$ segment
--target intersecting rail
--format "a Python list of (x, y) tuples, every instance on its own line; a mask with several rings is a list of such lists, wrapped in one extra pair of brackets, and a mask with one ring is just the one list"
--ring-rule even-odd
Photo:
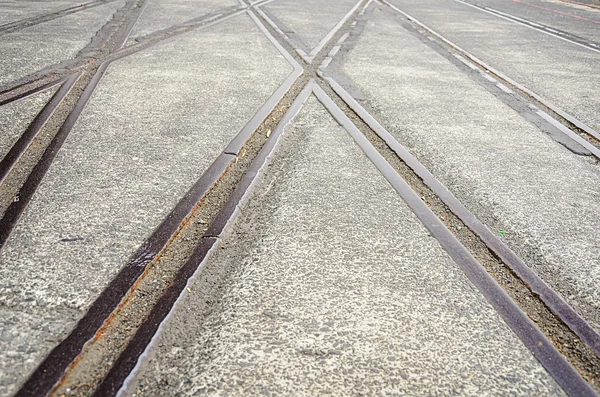
[[(67, 368), (118, 307), (145, 270), (165, 249), (199, 202), (218, 181), (239, 154), (245, 144), (303, 73), (313, 77), (296, 98), (276, 129), (268, 139), (203, 237), (192, 255), (180, 269), (172, 284), (160, 299), (96, 391), (96, 395), (116, 395), (135, 374), (146, 353), (185, 294), (185, 287), (194, 279), (217, 244), (227, 226), (236, 216), (285, 131), (286, 126), (300, 110), (309, 96), (314, 94), (351, 136), (410, 207), (532, 352), (569, 395), (588, 396), (597, 395), (527, 316), (377, 151), (319, 84), (327, 84), (442, 200), (470, 228), (539, 295), (544, 303), (600, 355), (600, 336), (550, 287), (546, 284), (515, 254), (466, 209), (440, 182), (403, 147), (349, 94), (334, 79), (324, 76), (324, 69), (337, 53), (348, 34), (339, 37), (343, 30), (356, 25), (351, 19), (356, 14), (361, 16), (372, 1), (360, 0), (308, 55), (294, 44), (260, 7), (274, 0), (241, 4), (239, 8), (192, 24), (180, 26), (161, 38), (125, 47), (128, 36), (143, 10), (142, 6), (117, 41), (110, 56), (100, 65), (67, 119), (20, 191), (20, 200), (13, 203), (0, 221), (0, 250), (32, 197), (105, 72), (112, 62), (194, 29), (203, 29), (246, 12), (278, 50), (293, 67), (293, 71), (188, 192), (95, 301), (73, 331), (47, 357), (18, 392), (19, 396), (45, 395), (59, 382)], [(0, 163), (0, 181), (4, 180), (36, 135), (68, 94), (81, 74), (76, 73), (4, 100), (0, 106), (61, 84), (60, 88), (7, 156)], [(471, 60), (515, 87), (519, 88), (567, 120), (597, 139), (597, 133), (537, 95), (488, 66), (392, 5), (382, 1), (460, 52)], [(276, 39), (254, 13), (255, 10), (280, 37)], [(303, 67), (285, 48), (290, 45), (307, 66)], [(309, 70), (309, 66), (320, 57), (325, 63), (315, 72)], [(331, 48), (333, 38), (339, 38), (326, 57), (323, 50)], [(585, 146), (596, 155), (597, 148)]]

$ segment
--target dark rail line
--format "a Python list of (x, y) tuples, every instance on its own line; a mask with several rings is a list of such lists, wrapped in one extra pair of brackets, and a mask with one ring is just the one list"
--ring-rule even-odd
[[(235, 156), (227, 154), (221, 154), (152, 234), (142, 245), (128, 264), (124, 267), (90, 307), (87, 313), (78, 323), (75, 329), (58, 345), (50, 353), (16, 394), (18, 396), (34, 396), (45, 395), (59, 381), (68, 365), (78, 356), (86, 342), (93, 338), (104, 322), (119, 304), (130, 288), (144, 271), (147, 265), (162, 251), (202, 197), (218, 180)], [(36, 190), (107, 68), (112, 61), (107, 61), (101, 66), (72, 111), (21, 190), (19, 201), (12, 203), (5, 215), (0, 221), (0, 248), (4, 245), (11, 231)]]
[[(459, 53), (485, 71), (488, 71), (499, 79), (502, 80), (531, 99), (549, 109), (566, 121), (565, 127), (569, 128), (574, 128), (582, 133), (580, 135), (585, 135), (593, 142), (600, 142), (600, 133), (595, 130), (557, 106), (504, 74), (481, 60), (451, 41), (392, 4), (387, 0), (378, 0), (403, 16), (416, 25), (423, 29), (431, 35)], [(580, 137), (577, 142), (593, 153), (598, 153), (599, 150), (597, 146)], [(600, 50), (594, 50), (599, 52)], [(458, 0), (455, 1), (463, 2)]]
[(549, 286), (507, 246), (484, 225), (428, 170), (380, 124), (347, 92), (333, 78), (326, 78), (332, 88), (340, 97), (396, 154), (401, 160), (407, 164), (442, 201), (509, 267), (517, 274), (564, 323), (600, 356), (600, 334), (596, 331), (570, 306), (563, 300), (561, 296)]
[(346, 130), (431, 233), (435, 237), (454, 260), (463, 270), (471, 281), (487, 299), (537, 359), (541, 363), (568, 395), (573, 396), (598, 396), (595, 392), (538, 328), (507, 294), (504, 290), (460, 242), (427, 205), (423, 202), (419, 196), (375, 148), (343, 112), (316, 83), (313, 90), (320, 101)]
[(284, 128), (300, 109), (312, 91), (310, 82), (296, 98), (282, 120), (263, 146), (238, 184), (234, 191), (209, 228), (206, 232), (190, 258), (180, 270), (169, 288), (154, 307), (150, 315), (144, 322), (126, 348), (117, 360), (107, 376), (95, 392), (93, 396), (113, 396), (118, 392), (144, 352), (151, 342), (163, 322), (172, 311), (188, 282), (201, 267), (208, 254), (218, 241), (226, 224), (233, 219), (237, 208), (244, 199), (268, 157), (273, 151)]
[[(102, 293), (96, 299), (71, 333), (53, 349), (16, 394), (16, 396), (34, 396), (45, 395), (59, 382), (68, 366), (77, 358), (86, 343), (94, 337), (147, 267), (168, 245), (202, 198), (217, 182), (235, 158), (237, 153), (255, 129), (259, 126), (302, 73), (302, 68), (290, 57), (286, 57), (295, 69), (240, 132), (234, 138), (223, 152), (208, 169), (138, 250), (134, 256), (121, 270)], [(104, 74), (111, 63), (146, 48), (142, 47), (134, 51), (124, 52), (119, 56), (103, 63), (99, 68), (55, 137), (21, 189), (19, 201), (12, 203), (0, 222), (0, 251), (6, 242), (20, 216), (26, 208), (36, 190)], [(239, 14), (238, 12), (219, 19), (201, 27), (206, 28)], [(273, 43), (280, 51), (285, 51), (275, 40), (267, 35)], [(248, 12), (262, 30), (263, 28), (252, 13)]]
[(496, 16), (534, 29), (574, 43), (585, 47), (596, 52), (600, 52), (600, 44), (594, 41), (580, 37), (571, 33), (554, 28), (541, 23), (536, 22), (494, 9), (494, 8), (482, 6), (461, 0), (460, 3), (471, 6), (480, 10)]
[(81, 73), (76, 73), (67, 78), (48, 84), (25, 93), (19, 97), (0, 103), (0, 107), (4, 104), (36, 94), (55, 86), (61, 84), (60, 88), (46, 105), (34, 119), (10, 150), (0, 162), (0, 186), (2, 184), (10, 172), (38, 134), (54, 113), (56, 109), (69, 93), (75, 83), (81, 75)]
[(0, 36), (16, 31), (42, 23), (81, 11), (89, 9), (100, 5), (107, 4), (116, 0), (93, 0), (79, 5), (37, 16), (7, 23), (0, 26)]

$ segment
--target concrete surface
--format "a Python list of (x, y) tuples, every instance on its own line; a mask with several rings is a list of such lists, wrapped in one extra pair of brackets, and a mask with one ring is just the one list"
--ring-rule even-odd
[(472, 211), (481, 220), (494, 232), (505, 231), (503, 238), (514, 251), (593, 325), (600, 330), (600, 194), (600, 169), (590, 158), (575, 155), (525, 120), (444, 58), (400, 26), (393, 13), (375, 10), (357, 44), (346, 57), (342, 69), (361, 91), (372, 114)]
[[(213, 256), (169, 322), (149, 362), (126, 395), (192, 395), (453, 395), (562, 395), (560, 389), (505, 324), (354, 142), (313, 96), (287, 130), (288, 134), (237, 220), (227, 232)], [(221, 286), (218, 273), (224, 274)]]
[(54, 87), (23, 99), (5, 105), (0, 107), (0, 141), (0, 159), (4, 158), (15, 143), (25, 131), (29, 125), (58, 89), (58, 87)]
[[(77, 64), (85, 52), (97, 59), (80, 67), (83, 74), (49, 120), (47, 126), (0, 189), (4, 201), (25, 203), (19, 188), (77, 101), (98, 65), (116, 55), (111, 45), (95, 52), (96, 44), (132, 29), (128, 43), (150, 35), (155, 43), (110, 65), (0, 253), (0, 397), (12, 395), (53, 348), (67, 336), (92, 303), (204, 171), (293, 70), (265, 34), (268, 30), (302, 64), (294, 44), (318, 60), (334, 58), (325, 73), (334, 77), (473, 212), (545, 280), (600, 332), (600, 163), (572, 145), (566, 149), (530, 109), (528, 99), (507, 93), (421, 34), (396, 12), (375, 2), (356, 25), (349, 20), (334, 38), (346, 39), (342, 45), (322, 42), (359, 0), (277, 0), (260, 7), (292, 41), (270, 28), (262, 32), (246, 13), (193, 32), (154, 33), (242, 6), (236, 0), (149, 0), (142, 14), (132, 1), (116, 0), (62, 17), (51, 14), (78, 3), (71, 0), (0, 0), (0, 25), (46, 15), (48, 21), (0, 35), (0, 92), (43, 75), (40, 70)], [(287, 130), (288, 134), (240, 215), (177, 308), (129, 392), (136, 395), (260, 394), (337, 395), (559, 395), (563, 393), (348, 136), (313, 97)], [(600, 54), (451, 0), (388, 0), (486, 62), (600, 131)], [(161, 274), (161, 287), (148, 289), (154, 276), (148, 276), (126, 304), (94, 349), (86, 350), (77, 370), (56, 397), (89, 393), (102, 380), (144, 317), (208, 225), (254, 153), (310, 78), (328, 90), (312, 64), (278, 105), (231, 170), (171, 247)], [(599, 11), (558, 0), (476, 0), (482, 4), (598, 42)], [(4, 155), (51, 96), (50, 91), (0, 107), (0, 155)], [(600, 364), (588, 361), (583, 351), (568, 347), (569, 360), (590, 380), (599, 372)], [(453, 230), (476, 254), (486, 249), (450, 221)], [(377, 140), (337, 96), (331, 97), (371, 140)], [(513, 294), (526, 311), (538, 300), (525, 294)], [(381, 141), (375, 144), (400, 171), (403, 167)], [(36, 385), (57, 381), (40, 370)], [(429, 194), (427, 201), (440, 215), (444, 208)], [(563, 331), (549, 335), (562, 344)]]
[(596, 130), (600, 130), (600, 95), (600, 53), (593, 51), (486, 13), (452, 0), (392, 0), (391, 3), (480, 59), (548, 100)]
[(115, 62), (109, 68), (3, 249), (0, 259), (0, 331), (0, 395), (8, 396), (50, 350), (65, 337), (88, 307), (149, 235), (293, 69), (247, 15), (243, 14), (211, 27), (188, 34), (176, 41), (169, 41)]
[(521, 18), (590, 40), (600, 43), (600, 8), (596, 9), (590, 7), (562, 1), (558, 0), (529, 0), (525, 1), (485, 0), (479, 0), (471, 3), (487, 7)]
[(78, 0), (65, 0), (58, 1), (54, 0), (42, 1), (5, 0), (4, 0), (0, 4), (2, 11), (0, 14), (0, 29), (3, 25), (19, 21), (24, 19), (36, 17), (49, 13), (56, 12), (82, 4), (82, 2)]
[(142, 36), (180, 24), (192, 19), (240, 5), (238, 1), (234, 0), (148, 0), (148, 2), (131, 32), (129, 38), (131, 43), (136, 38)]
[(316, 47), (319, 43), (354, 6), (358, 0), (339, 0), (334, 2), (330, 1), (312, 0), (301, 1), (291, 0), (279, 0), (260, 7), (267, 14), (292, 41), (308, 54), (312, 49)]
[(10, 83), (49, 66), (74, 58), (92, 39), (100, 28), (106, 24), (117, 10), (125, 4), (125, 0), (120, 0), (69, 15), (0, 36), (0, 84), (0, 88), (10, 88)]

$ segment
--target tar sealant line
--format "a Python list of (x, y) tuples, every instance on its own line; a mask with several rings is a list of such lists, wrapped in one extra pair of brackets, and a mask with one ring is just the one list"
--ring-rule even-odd
[(75, 83), (81, 76), (83, 72), (79, 72), (57, 82), (51, 83), (43, 89), (37, 89), (20, 99), (36, 94), (52, 87), (62, 82), (62, 84), (60, 88), (34, 119), (24, 132), (14, 144), (4, 158), (0, 160), (0, 186), (3, 184), (7, 176), (30, 146), (33, 141), (52, 116), (57, 108), (71, 91)]
[(507, 294), (485, 269), (447, 228), (443, 223), (422, 200), (419, 196), (385, 159), (352, 122), (327, 95), (321, 88), (315, 85), (314, 92), (320, 101), (353, 138), (358, 145), (403, 199), (419, 219), (459, 266), (536, 358), (569, 396), (597, 396), (595, 392), (528, 317)]
[[(492, 13), (495, 13), (505, 17), (507, 17), (503, 19), (513, 19), (523, 24), (530, 25), (539, 30), (543, 31), (547, 31), (560, 36), (571, 42), (585, 46), (590, 46), (597, 47), (596, 44), (582, 38), (576, 36), (569, 33), (562, 32), (540, 24), (524, 19), (518, 17), (495, 9), (490, 7), (483, 7), (486, 10)], [(596, 51), (595, 48), (591, 48), (592, 50)], [(482, 9), (482, 7), (473, 6)]]
[(178, 273), (172, 285), (160, 299), (125, 350), (117, 360), (107, 377), (96, 391), (94, 396), (110, 396), (115, 395), (125, 397), (131, 387), (135, 386), (135, 379), (143, 366), (151, 357), (170, 321), (193, 287), (195, 281), (216, 248), (224, 230), (236, 220), (240, 208), (247, 200), (268, 164), (272, 155), (276, 152), (286, 127), (300, 111), (313, 90), (314, 80), (310, 80), (294, 101), (278, 125), (253, 161), (223, 208), (222, 208), (190, 258)]
[(591, 327), (588, 323), (530, 268), (507, 246), (469, 211), (452, 193), (379, 123), (346, 91), (332, 78), (327, 77), (326, 79), (332, 88), (365, 123), (406, 163), (463, 223), (468, 227), (510, 268), (531, 288), (550, 309), (564, 321), (566, 325), (600, 356), (600, 334)]
[(587, 125), (540, 96), (484, 62), (460, 47), (433, 30), (405, 12), (401, 10), (386, 0), (381, 0), (383, 3), (404, 16), (412, 22), (418, 25), (434, 36), (454, 49), (460, 52), (469, 59), (476, 64), (495, 75), (502, 80), (507, 82), (514, 87), (530, 96), (575, 126), (596, 139), (600, 141), (600, 133), (599, 133)]
[(538, 27), (530, 25), (532, 24), (522, 22), (511, 17), (505, 16), (489, 10), (469, 3), (461, 0), (453, 0), (459, 3), (463, 4), (478, 10), (503, 19), (526, 27), (546, 34), (564, 41), (568, 42), (595, 52), (600, 53), (600, 50), (589, 46), (589, 45), (578, 42), (554, 33), (550, 32), (545, 29)]
[(480, 71), (481, 76), (483, 77), (487, 80), (493, 83), (496, 83), (497, 81), (496, 79), (491, 76), (486, 72), (484, 71)]
[(467, 60), (459, 54), (453, 53), (452, 55), (467, 66), (473, 70), (480, 71), (480, 69), (475, 65), (471, 62)]
[(347, 32), (348, 33), (343, 34), (338, 41), (337, 44), (340, 45), (351, 35)]
[[(351, 33), (347, 32), (340, 37), (334, 46), (323, 60), (319, 66), (318, 69), (319, 76), (323, 78), (322, 73), (330, 64), (335, 56), (339, 51), (343, 43), (349, 38), (350, 34)], [(373, 0), (369, 0), (362, 8), (360, 12), (358, 13), (358, 17), (363, 16), (366, 10)], [(355, 27), (358, 21), (358, 18), (351, 23), (351, 27)]]
[(563, 133), (568, 136), (572, 139), (588, 150), (596, 157), (600, 159), (600, 149), (569, 129), (555, 119), (547, 113), (537, 108), (533, 109), (537, 115), (547, 121)]
[[(310, 60), (309, 64), (313, 62), (312, 61), (316, 56), (325, 46), (329, 41), (346, 22), (355, 12), (359, 7), (363, 0), (359, 0), (353, 7), (334, 27), (317, 45), (316, 47), (312, 49), (308, 56)], [(369, 5), (371, 0), (369, 0), (363, 8), (362, 12), (364, 13), (364, 9)]]
[[(589, 151), (596, 157), (600, 159), (600, 149), (563, 125), (547, 113), (542, 111), (538, 108), (530, 104), (530, 108), (539, 116), (550, 123), (562, 133), (566, 135)], [(479, 71), (482, 76), (504, 92), (510, 95), (515, 95), (515, 92), (505, 85), (499, 82), (475, 65), (458, 54), (451, 54), (456, 58), (469, 67), (474, 70)]]
[(515, 92), (505, 85), (497, 81), (496, 86), (503, 91), (508, 94), (513, 95), (515, 94)]

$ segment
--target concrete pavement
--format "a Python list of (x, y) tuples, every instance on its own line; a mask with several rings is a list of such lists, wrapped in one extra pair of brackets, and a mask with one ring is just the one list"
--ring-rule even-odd
[[(3, 248), (1, 262), (3, 276), (0, 285), (3, 318), (1, 327), (6, 337), (1, 341), (2, 389), (10, 393), (53, 347), (63, 339), (96, 298), (149, 235), (223, 150), (291, 71), (291, 67), (264, 36), (248, 16), (240, 15), (224, 23), (188, 35), (181, 40), (168, 42), (115, 62), (109, 68), (20, 221)], [(197, 95), (196, 86), (206, 87), (202, 95)], [(213, 98), (229, 98), (224, 103)]]
[[(454, 0), (431, 1), (394, 0), (392, 3), (459, 46), (556, 105), (596, 130), (600, 130), (600, 121), (597, 110), (600, 106), (597, 93), (600, 89), (599, 61), (600, 49), (593, 50), (568, 42), (538, 31), (486, 13)], [(452, 19), (446, 18), (449, 14), (454, 15)]]
[[(600, 264), (597, 260), (600, 256), (599, 230), (600, 196), (596, 187), (600, 182), (600, 173), (596, 161), (574, 154), (547, 135), (470, 78), (466, 67), (461, 70), (399, 25), (392, 10), (374, 10), (355, 45), (344, 58), (340, 68), (365, 96), (364, 102), (375, 116), (473, 212), (493, 230), (506, 232), (503, 236), (507, 243), (591, 322), (600, 330)], [(461, 101), (452, 100), (459, 94)]]
[(115, 1), (60, 18), (32, 26), (0, 36), (0, 52), (2, 56), (0, 60), (0, 88), (10, 88), (9, 83), (24, 77), (37, 71), (73, 58), (93, 39), (96, 34), (112, 17), (115, 12), (124, 5), (124, 1)]
[[(124, 0), (92, 3), (11, 1), (0, 3), (0, 169), (0, 195), (11, 204), (0, 220), (0, 396), (183, 395), (315, 395), (593, 395), (600, 390), (600, 335), (599, 144), (576, 121), (600, 129), (598, 9), (561, 0), (484, 1), (473, 4), (455, 0), (318, 1)], [(423, 175), (423, 168), (469, 213), (460, 215)], [(524, 277), (502, 253), (510, 252), (530, 273)], [(496, 245), (472, 227), (474, 220), (497, 240)], [(35, 127), (30, 146), (18, 140)]]
[[(507, 327), (354, 142), (313, 95), (286, 131), (281, 143), (233, 225), (221, 240), (219, 248), (193, 283), (154, 344), (152, 357), (124, 395), (307, 395), (368, 395), (384, 393), (416, 395), (447, 394), (474, 395), (559, 395), (563, 394)], [(222, 292), (209, 287), (223, 277)]]

